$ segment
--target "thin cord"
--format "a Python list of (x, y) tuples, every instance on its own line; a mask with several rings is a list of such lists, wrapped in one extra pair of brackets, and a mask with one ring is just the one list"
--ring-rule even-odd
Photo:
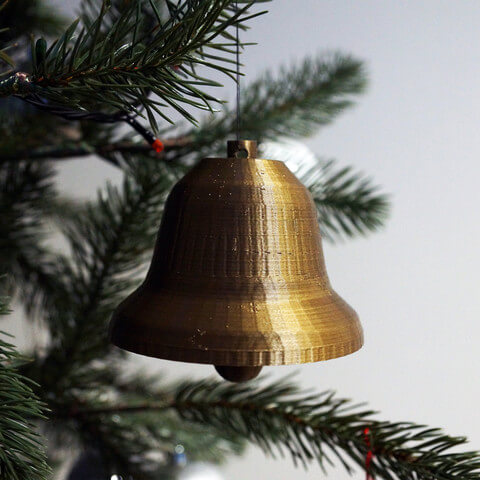
[[(239, 30), (239, 24), (237, 18), (236, 31), (236, 63), (237, 67), (236, 76), (236, 81), (237, 85), (236, 90), (236, 138), (238, 142), (240, 139), (240, 96), (241, 92), (240, 85), (240, 53)], [(236, 3), (236, 9), (238, 13), (238, 0)]]
[(126, 122), (136, 130), (152, 147), (158, 153), (164, 150), (164, 145), (162, 141), (156, 138), (152, 132), (144, 127), (131, 115), (126, 112), (122, 111), (112, 114), (108, 114), (100, 112), (91, 112), (80, 110), (75, 110), (61, 105), (51, 104), (45, 99), (36, 94), (32, 94), (25, 97), (19, 97), (24, 101), (43, 111), (45, 111), (69, 121), (93, 121), (110, 124), (122, 121)]

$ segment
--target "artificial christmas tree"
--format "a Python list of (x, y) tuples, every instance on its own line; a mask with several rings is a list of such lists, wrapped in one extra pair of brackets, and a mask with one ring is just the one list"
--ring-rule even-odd
[[(80, 19), (68, 27), (46, 1), (15, 0), (0, 6), (0, 243), (0, 273), (6, 274), (3, 293), (22, 303), (28, 320), (40, 323), (49, 336), (47, 342), (28, 353), (29, 363), (11, 364), (12, 350), (8, 345), (0, 381), (3, 411), (0, 421), (0, 479), (48, 479), (41, 448), (32, 449), (31, 437), (15, 434), (19, 431), (33, 433), (34, 423), (48, 439), (49, 464), (55, 468), (76, 454), (78, 467), (86, 455), (93, 455), (107, 477), (142, 480), (172, 477), (170, 461), (178, 445), (182, 445), (191, 461), (221, 462), (230, 454), (240, 454), (246, 442), (260, 446), (266, 452), (287, 451), (294, 461), (308, 465), (315, 460), (323, 466), (335, 460), (344, 467), (366, 469), (376, 478), (479, 479), (480, 457), (476, 454), (449, 450), (465, 441), (415, 424), (378, 421), (371, 414), (327, 393), (311, 396), (289, 382), (267, 382), (263, 379), (236, 386), (219, 380), (186, 381), (171, 385), (141, 371), (125, 374), (126, 354), (109, 344), (106, 327), (114, 309), (127, 293), (139, 285), (142, 270), (150, 257), (164, 201), (173, 184), (203, 156), (223, 153), (224, 143), (236, 129), (236, 118), (227, 104), (216, 114), (197, 117), (198, 109), (212, 110), (216, 103), (210, 89), (217, 82), (208, 78), (212, 70), (236, 76), (235, 25), (245, 28), (248, 18), (260, 12), (255, 4), (225, 0), (143, 0), (80, 1)], [(241, 137), (269, 141), (306, 137), (344, 111), (363, 90), (366, 82), (362, 64), (350, 56), (338, 54), (306, 60), (275, 75), (268, 73), (244, 87), (241, 106)], [(370, 183), (350, 170), (320, 159), (298, 176), (313, 194), (323, 237), (332, 240), (372, 231), (383, 224), (389, 203)], [(102, 188), (96, 200), (80, 203), (58, 193), (55, 183), (56, 168), (62, 161), (91, 155), (121, 170), (123, 184)], [(8, 395), (12, 385), (20, 386), (20, 378), (35, 382), (31, 388), (48, 409), (39, 417), (41, 406), (28, 389), (19, 386), (14, 399)], [(171, 126), (172, 110), (195, 124)], [(51, 230), (65, 241), (66, 248), (54, 249)]]

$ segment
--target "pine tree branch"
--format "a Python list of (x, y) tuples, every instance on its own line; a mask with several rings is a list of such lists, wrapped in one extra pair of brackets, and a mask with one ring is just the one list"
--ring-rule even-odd
[[(217, 461), (233, 451), (227, 447), (225, 442), (219, 439), (216, 435), (194, 426), (190, 429), (176, 418), (169, 418), (164, 414), (158, 414), (132, 419), (121, 418), (114, 416), (101, 422), (94, 418), (77, 418), (67, 422), (55, 418), (51, 420), (58, 430), (64, 430), (63, 439), (53, 439), (53, 445), (61, 449), (61, 441), (67, 438), (70, 443), (74, 442), (78, 452), (91, 451), (95, 452), (107, 478), (121, 473), (121, 478), (135, 478), (135, 480), (156, 480), (164, 477), (159, 474), (167, 460), (173, 453), (175, 445), (179, 443), (192, 450), (192, 458), (200, 458)], [(216, 460), (211, 455), (219, 455)]]
[(49, 164), (31, 164), (23, 163), (4, 163), (0, 164), (1, 220), (0, 224), (2, 252), (6, 261), (14, 259), (14, 254), (5, 255), (7, 251), (14, 252), (18, 244), (27, 244), (38, 245), (39, 234), (42, 230), (43, 224), (38, 214), (42, 208), (55, 194), (53, 188), (53, 177), (54, 173)]
[[(273, 76), (268, 72), (250, 85), (247, 90), (243, 108), (243, 114), (249, 123), (242, 122), (241, 129), (243, 134), (247, 136), (255, 131), (262, 139), (286, 136), (291, 137), (305, 137), (317, 132), (319, 127), (329, 124), (341, 113), (352, 106), (355, 98), (365, 91), (367, 81), (363, 63), (350, 55), (335, 54), (305, 59), (300, 65), (289, 68), (283, 68), (278, 75)], [(263, 115), (258, 115), (259, 110)]]
[(17, 292), (29, 315), (52, 306), (52, 298), (60, 299), (64, 298), (66, 284), (63, 280), (61, 268), (65, 261), (63, 256), (54, 254), (44, 246), (47, 230), (43, 215), (55, 197), (53, 182), (54, 172), (48, 163), (32, 164), (21, 162), (1, 162), (0, 170), (0, 269), (7, 274), (11, 289)]
[[(44, 406), (33, 393), (31, 381), (17, 373), (18, 368), (24, 361), (12, 345), (0, 338), (0, 478), (11, 480), (46, 480), (51, 470), (47, 465), (45, 452), (40, 438), (37, 434), (34, 422), (44, 418)], [(4, 298), (0, 298), (0, 314), (6, 314), (8, 310)], [(0, 335), (6, 335), (2, 331)]]
[(66, 23), (66, 19), (62, 16), (56, 7), (49, 2), (42, 0), (11, 0), (7, 2), (1, 0), (0, 5), (4, 7), (0, 9), (0, 29), (5, 26), (6, 30), (0, 32), (0, 48), (13, 43), (20, 43), (24, 40), (28, 40), (32, 33), (50, 36), (59, 34)]
[[(243, 88), (241, 110), (242, 132), (244, 136), (261, 140), (311, 135), (320, 127), (333, 121), (339, 114), (352, 105), (356, 96), (362, 93), (366, 84), (364, 68), (361, 62), (349, 56), (338, 54), (327, 56), (323, 55), (306, 60), (300, 65), (282, 69), (278, 75), (267, 72), (257, 80)], [(179, 154), (193, 154), (197, 158), (207, 155), (224, 154), (225, 142), (235, 130), (235, 116), (233, 111), (226, 107), (222, 113), (203, 119), (199, 128), (182, 131), (178, 137), (163, 140), (167, 151), (177, 148)], [(150, 149), (147, 145), (136, 145), (129, 142), (105, 142), (101, 144), (91, 144), (87, 141), (69, 145), (57, 144), (28, 151), (5, 152), (6, 158), (16, 159), (21, 158), (37, 159), (56, 158), (71, 158), (96, 153), (117, 166), (110, 153), (149, 153)]]
[(323, 468), (337, 459), (350, 472), (354, 464), (365, 469), (365, 458), (368, 448), (364, 438), (365, 427), (370, 429), (374, 455), (369, 472), (377, 478), (405, 480), (417, 479), (438, 480), (478, 480), (480, 476), (480, 454), (473, 452), (456, 453), (456, 447), (462, 446), (467, 442), (464, 438), (447, 436), (439, 430), (411, 423), (396, 423), (377, 421), (369, 410), (363, 410), (343, 399), (338, 399), (332, 393), (314, 394), (302, 392), (292, 383), (278, 381), (262, 387), (256, 382), (239, 385), (233, 385), (215, 381), (189, 382), (183, 384), (172, 394), (172, 398), (167, 401), (109, 405), (76, 411), (75, 416), (105, 419), (112, 415), (118, 415), (123, 418), (151, 411), (175, 410), (184, 420), (216, 428), (220, 432), (242, 437), (259, 446), (268, 454), (274, 455), (276, 451), (283, 455), (286, 451), (294, 461), (306, 464), (316, 460)]
[[(54, 318), (58, 315), (56, 312), (69, 308), (70, 293), (68, 289), (70, 268), (68, 260), (62, 255), (52, 253), (42, 247), (24, 246), (18, 248), (14, 263), (10, 267), (9, 271), (12, 290), (17, 295), (19, 300), (25, 308), (25, 312), (30, 320), (40, 319), (44, 325), (55, 328)], [(51, 316), (45, 315), (45, 312), (49, 312)]]
[[(217, 429), (183, 420), (171, 409), (137, 411), (136, 416), (125, 416), (114, 412), (99, 421), (98, 414), (90, 414), (90, 411), (100, 412), (105, 403), (106, 398), (137, 403), (148, 398), (155, 398), (156, 404), (167, 400), (164, 385), (160, 383), (158, 374), (145, 374), (139, 371), (127, 376), (123, 373), (125, 369), (118, 365), (104, 368), (106, 377), (93, 382), (89, 390), (85, 390), (79, 398), (77, 389), (69, 399), (48, 400), (51, 413), (49, 421), (59, 431), (70, 432), (71, 442), (80, 440), (79, 448), (92, 449), (102, 453), (102, 462), (112, 474), (133, 475), (139, 480), (155, 480), (162, 476), (166, 458), (173, 454), (174, 446), (181, 444), (188, 453), (189, 460), (193, 461), (197, 460), (221, 463), (231, 454), (239, 454), (243, 451), (245, 443), (239, 436), (219, 433)], [(54, 440), (54, 444), (66, 440), (62, 439)]]
[[(71, 24), (60, 38), (48, 47), (46, 41), (40, 37), (32, 48), (32, 71), (12, 74), (0, 82), (0, 97), (15, 95), (23, 97), (35, 94), (54, 105), (60, 105), (83, 111), (95, 111), (94, 104), (101, 105), (104, 110), (129, 112), (143, 116), (142, 108), (153, 129), (157, 128), (155, 113), (167, 121), (171, 120), (165, 109), (171, 107), (194, 124), (196, 120), (184, 105), (212, 111), (211, 103), (219, 101), (204, 91), (205, 87), (219, 86), (218, 82), (211, 81), (195, 73), (195, 66), (201, 66), (233, 76), (231, 53), (233, 45), (228, 30), (233, 26), (243, 23), (265, 12), (250, 14), (249, 10), (254, 2), (250, 2), (236, 9), (234, 0), (179, 0), (174, 9), (170, 8), (166, 16), (158, 9), (161, 2), (138, 0), (127, 3), (125, 8), (109, 16), (109, 2), (104, 0), (94, 21), (89, 22), (85, 15)], [(148, 24), (152, 17), (158, 20), (149, 32), (137, 32), (142, 23)], [(148, 13), (141, 7), (150, 4), (149, 17), (144, 23), (144, 17)]]
[(372, 184), (371, 180), (357, 173), (353, 172), (351, 167), (336, 168), (336, 161), (320, 161), (318, 167), (313, 167), (300, 176), (300, 180), (310, 189), (317, 208), (320, 228), (324, 237), (330, 240), (338, 240), (343, 236), (348, 237), (378, 230), (384, 225), (389, 211), (389, 201), (387, 196), (379, 192), (379, 187)]
[[(125, 156), (122, 162), (129, 167), (122, 188), (110, 186), (99, 197), (97, 202), (88, 204), (82, 214), (63, 222), (63, 231), (70, 245), (75, 270), (70, 281), (74, 288), (69, 299), (69, 310), (56, 309), (59, 315), (52, 319), (58, 326), (52, 334), (51, 345), (43, 362), (44, 369), (52, 374), (42, 382), (45, 389), (68, 389), (71, 384), (78, 388), (82, 385), (88, 389), (90, 363), (107, 357), (113, 351), (107, 340), (107, 321), (123, 295), (139, 283), (139, 276), (152, 249), (164, 200), (174, 179), (173, 170), (151, 159), (133, 160)], [(78, 340), (87, 338), (88, 342)]]
[[(242, 88), (242, 93), (240, 134), (245, 138), (253, 138), (259, 141), (311, 136), (320, 128), (330, 123), (341, 113), (352, 106), (356, 97), (365, 90), (367, 81), (363, 63), (350, 56), (336, 53), (331, 55), (322, 55), (304, 60), (301, 64), (287, 68), (283, 68), (275, 75), (268, 71), (251, 83)], [(205, 118), (196, 134), (196, 143), (208, 147), (211, 153), (215, 153), (215, 148), (221, 149), (227, 137), (235, 132), (235, 115), (232, 109), (225, 107), (223, 113)]]
[[(181, 444), (188, 453), (189, 461), (196, 460), (221, 463), (231, 454), (240, 454), (245, 444), (236, 436), (222, 435), (216, 430), (204, 425), (196, 425), (184, 421), (172, 412), (157, 412), (143, 413), (132, 416), (113, 415), (99, 422), (98, 417), (78, 415), (67, 422), (76, 430), (84, 432), (81, 443), (86, 448), (92, 448), (101, 453), (102, 459), (110, 474), (115, 473), (124, 477), (131, 475), (137, 480), (156, 480), (163, 477), (160, 473), (176, 445)], [(53, 421), (65, 424), (65, 420), (54, 419)]]
[[(98, 155), (101, 157), (107, 157), (118, 154), (140, 154), (154, 156), (159, 156), (154, 151), (151, 146), (143, 142), (139, 142), (128, 140), (122, 140), (122, 141), (110, 143), (90, 144), (84, 141), (78, 142), (71, 142), (65, 145), (58, 145), (46, 146), (32, 150), (16, 151), (13, 154), (2, 156), (2, 161), (39, 160), (69, 160), (90, 155)], [(192, 144), (192, 136), (181, 136), (174, 138), (161, 139), (166, 151), (178, 149)], [(119, 166), (116, 162), (114, 166)]]

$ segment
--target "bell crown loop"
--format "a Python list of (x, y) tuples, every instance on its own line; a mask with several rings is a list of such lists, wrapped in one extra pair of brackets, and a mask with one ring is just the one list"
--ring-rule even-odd
[(257, 158), (258, 153), (257, 150), (257, 142), (253, 140), (232, 140), (227, 142), (227, 154), (228, 158)]

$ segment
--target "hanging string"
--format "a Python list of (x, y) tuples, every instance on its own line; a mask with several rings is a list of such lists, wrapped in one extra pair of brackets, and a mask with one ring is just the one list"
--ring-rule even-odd
[[(239, 24), (237, 20), (236, 27), (236, 140), (239, 141), (240, 139), (240, 93), (241, 95), (240, 86), (240, 52), (239, 29)], [(236, 10), (238, 13), (238, 0), (236, 3)]]
[(374, 479), (370, 472), (370, 468), (373, 457), (373, 453), (370, 436), (370, 429), (371, 428), (367, 427), (364, 430), (364, 439), (367, 446), (368, 450), (366, 457), (365, 464), (366, 476), (366, 480), (374, 480)]

